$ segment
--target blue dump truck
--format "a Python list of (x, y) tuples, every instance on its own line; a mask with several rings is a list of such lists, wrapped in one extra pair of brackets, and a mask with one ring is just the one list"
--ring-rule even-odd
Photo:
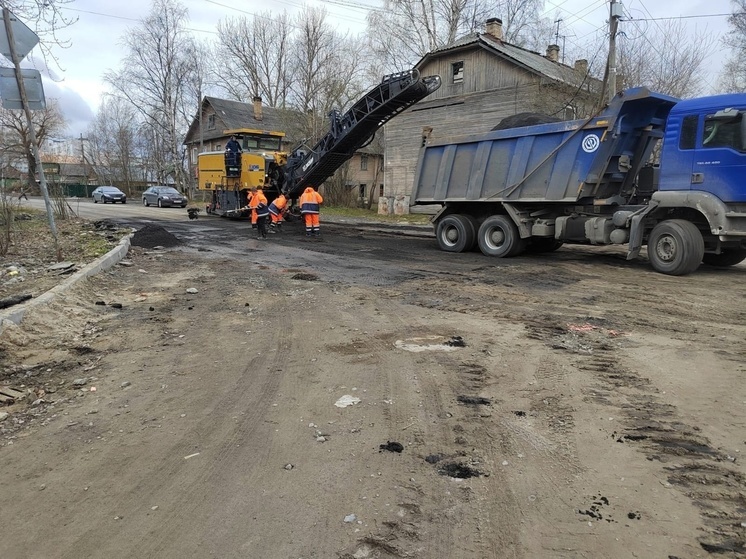
[(443, 208), (433, 218), (438, 244), (443, 251), (462, 252), (478, 247), (486, 256), (509, 257), (528, 252), (550, 252), (567, 243), (598, 245), (627, 245), (627, 259), (636, 258), (644, 244), (652, 267), (663, 274), (682, 275), (695, 271), (702, 262), (716, 266), (732, 266), (746, 259), (746, 94), (734, 94), (681, 100), (637, 87), (618, 94), (601, 113), (585, 120), (559, 122), (492, 131), (482, 135), (428, 142), (424, 136), (417, 168), (412, 199), (415, 205), (438, 204)]

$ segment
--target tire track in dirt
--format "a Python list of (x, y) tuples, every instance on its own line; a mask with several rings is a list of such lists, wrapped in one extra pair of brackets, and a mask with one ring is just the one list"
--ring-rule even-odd
[(736, 458), (713, 447), (710, 441), (700, 433), (698, 427), (685, 424), (674, 406), (663, 403), (650, 379), (622, 364), (620, 356), (602, 339), (589, 333), (578, 334), (584, 345), (593, 349), (590, 354), (557, 347), (557, 333), (547, 340), (550, 346), (572, 352), (576, 367), (590, 376), (585, 400), (615, 408), (615, 414), (624, 417), (624, 430), (612, 433), (612, 440), (616, 443), (632, 444), (651, 461), (658, 462), (669, 483), (683, 491), (701, 512), (704, 534), (696, 538), (704, 550), (730, 557), (746, 556), (746, 529), (743, 525), (743, 512), (746, 508), (746, 476), (735, 466)]
[[(408, 367), (398, 368), (398, 360), (392, 358), (392, 354), (399, 352), (394, 345), (397, 339), (431, 332), (431, 327), (406, 319), (401, 304), (387, 296), (366, 293), (353, 289), (354, 297), (364, 309), (359, 310), (365, 315), (366, 330), (380, 329), (380, 333), (355, 336), (350, 342), (328, 348), (337, 353), (375, 360), (378, 373), (376, 385), (382, 396), (391, 399), (392, 404), (383, 407), (381, 413), (385, 420), (388, 432), (387, 439), (393, 441), (411, 439), (402, 456), (409, 466), (398, 471), (395, 475), (402, 478), (398, 482), (405, 491), (408, 499), (398, 502), (398, 512), (384, 521), (379, 529), (360, 537), (355, 545), (341, 552), (340, 557), (344, 559), (362, 556), (375, 556), (396, 558), (417, 556), (418, 550), (426, 549), (429, 557), (446, 559), (452, 556), (451, 526), (441, 526), (436, 533), (423, 533), (423, 527), (438, 521), (437, 516), (419, 484), (406, 472), (422, 469), (424, 462), (415, 461), (423, 458), (419, 450), (430, 443), (432, 433), (423, 426), (444, 415), (440, 394), (431, 392), (426, 378), (428, 374), (422, 367), (423, 359), (413, 356)], [(399, 403), (414, 400), (406, 394), (420, 391), (424, 393), (414, 398), (435, 406), (427, 405), (414, 410), (405, 408)], [(360, 323), (360, 315), (350, 317), (352, 322)]]
[[(133, 520), (123, 524), (118, 533), (118, 541), (102, 545), (100, 534), (111, 517), (97, 523), (74, 542), (64, 557), (79, 558), (81, 549), (98, 549), (101, 556), (113, 557), (122, 555), (121, 540), (130, 542), (132, 546), (126, 555), (141, 557), (151, 556), (168, 557), (175, 553), (175, 540), (184, 545), (188, 539), (195, 539), (198, 544), (203, 530), (189, 530), (195, 519), (202, 516), (206, 507), (229, 501), (234, 489), (219, 482), (228, 472), (248, 469), (252, 477), (259, 476), (271, 447), (258, 442), (251, 444), (251, 440), (266, 439), (258, 428), (273, 399), (282, 376), (276, 372), (285, 363), (285, 353), (281, 350), (287, 339), (291, 326), (285, 302), (281, 300), (279, 311), (271, 315), (277, 317), (279, 333), (274, 352), (265, 352), (249, 361), (236, 377), (234, 385), (217, 400), (206, 398), (204, 403), (216, 410), (246, 410), (238, 422), (216, 421), (213, 414), (209, 414), (158, 453), (164, 458), (156, 465), (112, 505), (111, 511), (128, 511), (132, 513), (142, 508), (143, 495), (164, 504), (172, 512), (166, 517), (160, 517), (157, 532), (147, 528), (147, 520)], [(219, 309), (200, 317), (200, 328), (212, 324), (217, 335), (228, 339), (234, 332), (224, 326)], [(181, 457), (192, 453), (194, 441), (200, 441), (208, 447), (201, 451), (202, 456), (194, 460), (202, 460), (199, 472), (190, 471), (191, 463), (186, 463)], [(253, 453), (249, 461), (243, 458), (244, 448), (252, 446), (261, 451)], [(176, 361), (169, 365), (178, 369), (184, 362), (187, 356), (177, 355)], [(203, 361), (205, 370), (212, 368), (211, 358), (199, 357), (196, 361)], [(125, 479), (129, 476), (123, 471), (122, 475)], [(134, 464), (124, 464), (124, 469)]]

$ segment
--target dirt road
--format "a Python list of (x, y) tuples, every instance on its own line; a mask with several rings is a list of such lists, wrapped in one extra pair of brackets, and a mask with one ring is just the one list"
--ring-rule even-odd
[(323, 241), (307, 243), (290, 231), (264, 242), (249, 240), (246, 226), (235, 226), (231, 236), (217, 222), (201, 221), (172, 229), (187, 243), (162, 250), (133, 247), (129, 263), (84, 283), (63, 300), (29, 317), (21, 329), (5, 328), (0, 344), (6, 384), (36, 391), (27, 402), (2, 409), (11, 415), (0, 423), (1, 556), (5, 558), (463, 558), (677, 558), (746, 556), (746, 393), (744, 373), (746, 266), (721, 271), (706, 267), (688, 278), (656, 275), (643, 260), (627, 263), (619, 253), (571, 247), (546, 255), (496, 261), (475, 253), (452, 255), (438, 252), (434, 240), (388, 235), (352, 227), (326, 226)]

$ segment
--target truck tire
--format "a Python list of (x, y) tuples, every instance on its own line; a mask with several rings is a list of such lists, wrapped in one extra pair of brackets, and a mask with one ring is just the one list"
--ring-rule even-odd
[(648, 239), (647, 247), (649, 259), (653, 268), (660, 273), (677, 276), (689, 274), (698, 268), (703, 259), (704, 253), (704, 243), (702, 235), (697, 226), (686, 220), (674, 219), (660, 222), (653, 229)]
[(460, 252), (469, 251), (474, 245), (476, 234), (476, 225), (474, 219), (468, 216), (457, 214), (450, 214), (439, 220), (436, 229), (436, 236), (440, 249), (447, 252)]
[(735, 265), (745, 260), (746, 258), (746, 250), (742, 249), (732, 249), (730, 250), (725, 250), (719, 254), (709, 253), (704, 254), (703, 259), (703, 263), (713, 266), (720, 267), (726, 267)]
[(488, 218), (482, 223), (479, 229), (477, 237), (479, 247), (482, 253), (489, 256), (495, 256), (500, 258), (518, 255), (525, 250), (528, 241), (520, 238), (518, 229), (514, 222), (507, 216), (501, 215), (496, 215)]

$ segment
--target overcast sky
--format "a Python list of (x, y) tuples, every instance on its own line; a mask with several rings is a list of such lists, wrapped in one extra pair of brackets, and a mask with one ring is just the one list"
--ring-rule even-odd
[[(84, 132), (99, 104), (101, 95), (106, 89), (101, 76), (109, 69), (117, 69), (123, 56), (121, 43), (127, 32), (149, 13), (151, 0), (77, 0), (65, 10), (67, 15), (79, 20), (59, 34), (71, 40), (71, 48), (55, 50), (62, 69), (54, 71), (57, 81), (45, 80), (45, 97), (59, 99), (69, 125), (69, 135), (76, 136)], [(731, 12), (730, 0), (678, 0), (674, 3), (649, 0), (629, 0), (623, 3), (625, 14), (637, 20), (634, 24), (622, 22), (621, 29), (633, 40), (644, 40), (642, 31), (655, 33), (660, 22), (639, 20), (684, 16), (690, 32), (703, 32), (705, 25), (710, 34), (719, 34), (727, 31), (726, 17), (691, 17)], [(216, 25), (221, 19), (251, 15), (269, 10), (296, 12), (302, 4), (302, 0), (275, 0), (270, 4), (260, 0), (180, 0), (189, 11), (189, 27), (199, 39), (216, 39)], [(559, 35), (564, 36), (569, 51), (573, 42), (582, 43), (595, 33), (605, 30), (608, 17), (608, 0), (552, 0), (545, 3), (545, 16), (553, 20), (561, 17)], [(366, 10), (362, 6), (381, 7), (384, 0), (310, 0), (315, 4), (324, 6), (330, 14), (330, 19), (339, 31), (357, 33), (364, 31)], [(723, 51), (719, 48), (707, 63), (714, 70), (723, 62)]]

